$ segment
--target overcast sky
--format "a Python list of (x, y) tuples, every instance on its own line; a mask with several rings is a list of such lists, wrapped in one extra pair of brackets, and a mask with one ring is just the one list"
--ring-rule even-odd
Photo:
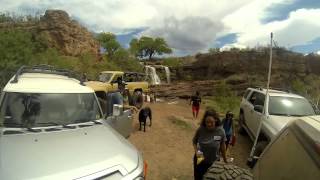
[(90, 0), (6, 0), (0, 0), (0, 12), (14, 12), (18, 14), (33, 14), (37, 12), (43, 13), (45, 9), (61, 9), (67, 11), (73, 19), (77, 20), (91, 31), (98, 32), (102, 31), (115, 33), (123, 46), (127, 46), (131, 39), (142, 35), (157, 36), (163, 37), (174, 50), (175, 54), (193, 54), (197, 52), (205, 52), (212, 47), (218, 47), (226, 49), (230, 47), (254, 47), (258, 45), (267, 45), (269, 41), (270, 32), (274, 32), (275, 40), (279, 46), (284, 46), (298, 52), (307, 53), (320, 51), (320, 0), (202, 0)]

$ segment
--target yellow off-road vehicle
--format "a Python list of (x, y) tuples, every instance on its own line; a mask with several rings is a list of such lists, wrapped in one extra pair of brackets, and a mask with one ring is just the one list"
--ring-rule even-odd
[(148, 93), (149, 91), (149, 86), (146, 77), (143, 73), (133, 72), (111, 71), (104, 71), (99, 74), (98, 81), (89, 81), (85, 83), (85, 84), (93, 89), (96, 93), (98, 95), (102, 93), (106, 93), (112, 91), (121, 90), (122, 87), (118, 87), (119, 84), (123, 84), (123, 90), (127, 90), (128, 92), (128, 100), (129, 105), (132, 105), (138, 107), (136, 108), (141, 108), (143, 104), (143, 97), (142, 93)]

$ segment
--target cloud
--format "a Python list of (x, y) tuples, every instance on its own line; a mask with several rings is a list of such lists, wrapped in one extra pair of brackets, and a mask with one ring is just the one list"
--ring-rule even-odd
[[(17, 0), (13, 1), (9, 0), (0, 0), (1, 6), (0, 11), (10, 11), (29, 14), (33, 12), (44, 12), (45, 9), (61, 9), (66, 11), (75, 19), (92, 31), (98, 32), (107, 31), (117, 34), (117, 35), (126, 34), (128, 29), (147, 28), (149, 29), (148, 33), (155, 35), (164, 35), (168, 38), (169, 44), (172, 44), (176, 49), (183, 50), (189, 50), (194, 51), (202, 49), (214, 41), (216, 35), (222, 31), (223, 26), (219, 21), (224, 17), (252, 0), (238, 0), (231, 3), (229, 0), (218, 0), (220, 1), (204, 0), (200, 1), (194, 0), (165, 1), (161, 0), (141, 0), (137, 1), (127, 0), (96, 0), (92, 1), (84, 0), (70, 0), (66, 1), (62, 0)], [(168, 27), (172, 25), (177, 28)]]
[[(160, 36), (164, 37), (173, 48), (175, 48), (175, 52), (192, 53), (206, 49), (213, 46), (240, 47), (263, 45), (267, 45), (269, 41), (270, 32), (274, 32), (275, 38), (279, 45), (290, 47), (302, 46), (312, 41), (320, 36), (320, 31), (318, 31), (320, 24), (320, 0), (239, 0), (235, 1), (225, 0), (178, 0), (174, 1), (158, 0), (90, 0), (13, 0), (0, 0), (0, 12), (14, 12), (18, 14), (30, 14), (39, 12), (42, 13), (47, 9), (61, 9), (67, 11), (73, 19), (77, 20), (91, 31), (98, 32), (104, 31), (113, 33), (119, 36), (119, 38), (126, 46), (131, 37), (145, 35)], [(142, 31), (134, 31), (142, 28)]]
[(167, 41), (170, 46), (176, 49), (193, 53), (200, 50), (206, 49), (212, 41), (214, 39), (215, 39), (218, 32), (222, 31), (224, 25), (220, 22), (216, 22), (204, 17), (186, 17), (183, 19), (179, 20), (174, 17), (170, 17), (163, 20), (162, 24), (158, 25), (158, 27), (151, 29), (143, 34), (159, 37), (164, 37)]
[[(273, 32), (275, 40), (279, 46), (284, 46), (289, 48), (298, 45), (302, 45), (320, 37), (320, 31), (318, 31), (320, 24), (318, 20), (320, 17), (320, 9), (299, 9), (295, 11), (290, 12), (288, 18), (280, 21), (274, 21), (264, 24), (259, 20), (265, 16), (264, 11), (271, 5), (275, 2), (262, 2), (257, 0), (253, 2), (233, 13), (225, 17), (222, 21), (230, 30), (229, 32), (237, 32), (238, 34), (236, 42), (234, 44), (253, 47), (257, 45), (268, 45), (270, 40), (270, 33)], [(283, 0), (282, 2), (287, 2), (287, 0)]]
[(302, 9), (311, 9), (320, 8), (320, 1), (318, 0), (289, 0), (278, 3), (276, 2), (270, 5), (265, 11), (266, 14), (261, 20), (262, 23), (266, 23), (274, 21), (280, 21), (289, 18), (290, 13), (297, 10)]

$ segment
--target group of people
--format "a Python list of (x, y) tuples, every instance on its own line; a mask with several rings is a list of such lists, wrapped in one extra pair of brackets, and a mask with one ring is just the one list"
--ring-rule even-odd
[[(220, 156), (223, 160), (227, 164), (227, 150), (230, 144), (234, 145), (235, 141), (235, 131), (233, 119), (233, 113), (230, 111), (227, 112), (225, 117), (221, 122), (219, 113), (212, 109), (207, 109), (205, 112), (200, 124), (200, 126), (197, 130), (193, 138), (193, 145), (195, 153), (193, 158), (194, 174), (194, 180), (201, 180), (208, 169), (215, 161), (220, 161)], [(201, 101), (200, 93), (197, 91), (194, 96), (191, 97), (190, 104), (192, 104), (192, 110), (193, 118), (195, 119), (198, 117)]]

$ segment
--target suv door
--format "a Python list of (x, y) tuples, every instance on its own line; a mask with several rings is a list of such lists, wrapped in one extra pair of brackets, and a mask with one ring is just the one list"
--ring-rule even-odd
[(250, 104), (247, 109), (246, 122), (248, 127), (253, 135), (256, 136), (256, 134), (259, 124), (261, 120), (262, 113), (254, 110), (254, 106), (258, 105), (262, 107), (263, 109), (264, 105), (265, 95), (259, 92), (253, 92), (249, 99), (248, 100)]
[(111, 92), (107, 93), (107, 103), (105, 112), (106, 112), (107, 117), (107, 121), (110, 125), (111, 126), (123, 136), (127, 138), (128, 137), (129, 137), (132, 131), (132, 121), (131, 110), (125, 110), (118, 116), (114, 116), (113, 113), (113, 107), (115, 104), (122, 105), (123, 105), (123, 98), (120, 92)]

